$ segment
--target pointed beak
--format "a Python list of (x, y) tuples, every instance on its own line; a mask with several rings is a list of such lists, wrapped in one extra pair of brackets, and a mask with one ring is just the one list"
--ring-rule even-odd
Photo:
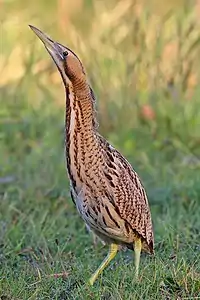
[(45, 47), (57, 65), (60, 65), (61, 61), (65, 60), (64, 59), (63, 51), (64, 52), (68, 51), (67, 50), (65, 47), (58, 43), (53, 41), (53, 40), (41, 31), (35, 27), (31, 25), (29, 25), (29, 26), (39, 38), (43, 43)]

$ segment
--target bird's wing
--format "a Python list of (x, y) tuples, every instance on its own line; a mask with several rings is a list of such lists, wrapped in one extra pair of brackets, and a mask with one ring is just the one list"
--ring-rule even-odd
[(153, 247), (154, 241), (152, 225), (151, 216), (147, 196), (144, 188), (137, 173), (133, 169), (127, 160), (113, 147), (106, 141), (104, 139), (104, 145), (103, 150), (106, 163), (106, 176), (109, 184), (111, 185), (112, 189), (110, 189), (112, 198), (116, 208), (122, 219), (129, 223), (133, 230), (135, 230), (146, 242), (149, 248), (150, 252), (153, 252)]

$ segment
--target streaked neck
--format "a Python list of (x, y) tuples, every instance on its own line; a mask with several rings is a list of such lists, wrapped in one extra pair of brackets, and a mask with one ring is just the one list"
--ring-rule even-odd
[(89, 156), (95, 155), (95, 152), (98, 148), (98, 140), (96, 134), (96, 130), (95, 125), (96, 123), (94, 107), (94, 97), (89, 85), (84, 81), (77, 81), (73, 86), (73, 87), (69, 85), (66, 89), (66, 140), (66, 152), (67, 166), (70, 179), (75, 182), (76, 187), (81, 181), (85, 174), (86, 162)]

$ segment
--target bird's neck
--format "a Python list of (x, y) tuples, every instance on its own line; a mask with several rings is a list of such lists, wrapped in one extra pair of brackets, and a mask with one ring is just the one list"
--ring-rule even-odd
[(92, 158), (99, 149), (98, 140), (97, 133), (96, 135), (95, 121), (94, 100), (92, 92), (88, 84), (84, 81), (80, 81), (72, 86), (69, 85), (65, 92), (67, 92), (66, 99), (66, 151), (67, 167), (68, 171), (72, 184), (76, 186), (76, 187), (81, 185), (81, 181), (85, 175), (87, 166)]

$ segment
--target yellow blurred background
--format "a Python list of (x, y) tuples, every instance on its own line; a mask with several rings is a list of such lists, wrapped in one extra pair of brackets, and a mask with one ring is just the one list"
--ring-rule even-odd
[[(161, 1), (157, 0), (143, 1), (132, 0), (110, 1), (75, 0), (41, 1), (29, 2), (21, 0), (13, 1), (0, 1), (1, 35), (0, 80), (1, 86), (20, 79), (26, 73), (26, 62), (33, 51), (37, 61), (33, 68), (33, 74), (47, 69), (50, 62), (47, 58), (41, 46), (27, 26), (30, 23), (42, 29), (58, 40), (69, 45), (78, 52), (87, 65), (93, 65), (93, 59), (101, 64), (102, 57), (115, 60), (135, 66), (136, 60), (138, 69), (134, 79), (136, 85), (148, 87), (155, 83), (158, 71), (163, 76), (163, 80), (170, 80), (172, 76), (182, 76), (181, 71), (185, 74), (188, 87), (191, 88), (197, 84), (198, 75), (195, 67), (199, 53), (195, 48), (195, 43), (199, 43), (200, 4), (199, 0), (192, 1), (176, 0)], [(117, 75), (111, 74), (113, 84), (119, 84)], [(57, 75), (52, 74), (52, 80), (58, 81)], [(110, 78), (110, 73), (106, 80)], [(163, 81), (161, 77), (157, 79)]]

